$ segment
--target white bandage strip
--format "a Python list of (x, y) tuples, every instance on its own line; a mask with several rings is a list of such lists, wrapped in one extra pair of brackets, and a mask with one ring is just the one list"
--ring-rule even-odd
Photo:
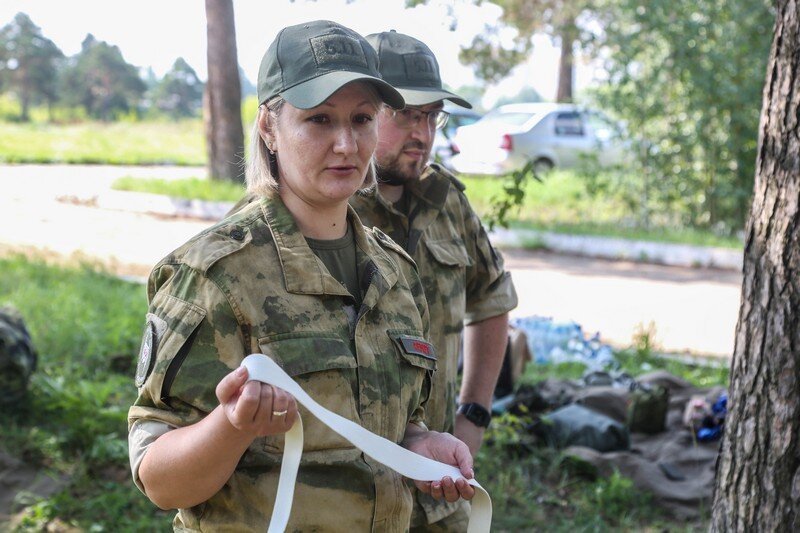
[[(280, 388), (288, 392), (311, 413), (330, 428), (374, 459), (410, 479), (422, 481), (438, 481), (448, 476), (455, 480), (463, 477), (458, 468), (421, 456), (367, 430), (355, 423), (327, 410), (310, 397), (302, 388), (271, 359), (262, 354), (250, 354), (241, 363), (247, 368), (250, 380), (257, 380)], [(303, 430), (300, 417), (285, 435), (285, 446), (275, 504), (268, 531), (272, 533), (283, 532), (288, 522), (291, 510), (295, 483), (303, 447)], [(492, 511), (491, 498), (475, 479), (468, 479), (469, 484), (475, 487), (475, 495), (471, 502), (471, 511), (468, 533), (484, 533), (490, 530)]]

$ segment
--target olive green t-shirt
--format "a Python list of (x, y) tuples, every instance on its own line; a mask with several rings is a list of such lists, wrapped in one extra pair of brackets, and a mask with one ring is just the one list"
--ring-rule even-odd
[(307, 242), (312, 251), (323, 263), (333, 277), (343, 285), (354, 298), (356, 310), (360, 305), (362, 298), (357, 269), (355, 238), (349, 222), (346, 233), (342, 238), (331, 240), (319, 240), (306, 237)]

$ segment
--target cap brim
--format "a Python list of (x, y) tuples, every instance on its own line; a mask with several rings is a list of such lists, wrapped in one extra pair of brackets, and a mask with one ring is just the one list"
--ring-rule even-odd
[(467, 101), (457, 95), (441, 89), (434, 89), (421, 88), (413, 89), (400, 87), (398, 90), (403, 97), (407, 105), (425, 105), (442, 100), (448, 100), (460, 106), (468, 109), (472, 109), (472, 105)]
[(313, 108), (321, 104), (335, 92), (346, 84), (358, 81), (369, 83), (376, 89), (382, 101), (394, 109), (401, 109), (406, 106), (404, 99), (400, 92), (389, 84), (379, 78), (360, 73), (348, 71), (335, 71), (327, 73), (294, 86), (280, 93), (283, 98), (296, 108), (305, 109)]

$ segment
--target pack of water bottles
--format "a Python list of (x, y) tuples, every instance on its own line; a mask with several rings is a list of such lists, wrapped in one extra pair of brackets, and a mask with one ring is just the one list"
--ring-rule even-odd
[(536, 363), (582, 362), (591, 370), (612, 368), (616, 365), (611, 347), (600, 342), (600, 336), (599, 332), (589, 336), (584, 333), (581, 325), (572, 321), (566, 322), (560, 322), (547, 317), (532, 316), (510, 320), (511, 324), (525, 332), (529, 348)]

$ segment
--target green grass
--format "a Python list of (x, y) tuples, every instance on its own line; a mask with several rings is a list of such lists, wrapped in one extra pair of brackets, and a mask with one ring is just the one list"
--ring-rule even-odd
[[(206, 164), (206, 157), (202, 118), (192, 118), (177, 120), (166, 118), (138, 119), (133, 115), (117, 122), (101, 122), (88, 119), (80, 108), (68, 109), (54, 108), (52, 123), (44, 106), (33, 106), (30, 111), (31, 122), (19, 123), (20, 106), (16, 99), (7, 95), (0, 95), (0, 163), (56, 163), (130, 165), (163, 164), (189, 166)], [(256, 96), (250, 96), (242, 101), (242, 117), (246, 141), (258, 108)]]
[(238, 201), (245, 193), (244, 186), (237, 184), (220, 181), (215, 181), (199, 178), (190, 178), (177, 180), (157, 179), (145, 179), (130, 177), (123, 177), (118, 179), (112, 184), (112, 188), (117, 190), (143, 192), (158, 194), (187, 199), (196, 199), (214, 201)]
[(135, 121), (110, 123), (96, 122), (83, 122), (72, 124), (22, 123), (0, 122), (0, 163), (55, 163), (133, 165), (156, 164), (189, 165), (204, 165), (206, 160), (201, 122), (198, 118), (178, 121), (140, 122)]
[[(727, 361), (720, 361), (713, 359), (709, 359), (706, 364), (690, 364), (666, 355), (659, 355), (644, 351), (636, 347), (631, 348), (615, 351), (615, 358), (620, 366), (618, 370), (626, 372), (634, 377), (649, 372), (657, 370), (664, 370), (689, 382), (698, 387), (705, 388), (720, 385), (728, 385), (729, 367)], [(557, 363), (530, 364), (521, 378), (522, 383), (531, 384), (549, 378), (576, 380), (581, 378), (589, 367), (581, 362), (561, 362)]]
[[(520, 210), (511, 214), (510, 227), (568, 234), (591, 235), (650, 241), (711, 246), (739, 249), (742, 245), (738, 238), (719, 236), (707, 231), (689, 228), (666, 227), (647, 229), (638, 228), (626, 212), (625, 206), (611, 198), (594, 197), (589, 194), (581, 178), (576, 174), (565, 172), (556, 172), (548, 176), (543, 183), (532, 182), (527, 184), (524, 203)], [(117, 189), (162, 194), (176, 197), (223, 201), (237, 201), (243, 194), (242, 187), (223, 182), (213, 182), (197, 178), (183, 180), (145, 179), (125, 177), (119, 180), (112, 186)], [(503, 179), (488, 177), (464, 177), (463, 181), (467, 186), (466, 193), (477, 213), (483, 217), (489, 212), (491, 200), (502, 194)], [(530, 249), (543, 248), (542, 241), (533, 239), (523, 247)]]
[[(639, 227), (628, 206), (623, 200), (610, 195), (592, 195), (587, 181), (576, 173), (563, 171), (549, 173), (541, 183), (531, 180), (524, 185), (525, 197), (519, 211), (512, 211), (509, 217), (510, 227), (569, 234), (601, 236), (661, 242), (714, 246), (736, 249), (741, 249), (743, 245), (739, 238), (722, 236), (704, 230), (672, 226), (664, 224), (647, 229)], [(501, 196), (504, 185), (504, 178), (489, 176), (461, 176), (461, 180), (467, 187), (465, 193), (478, 214), (483, 217), (490, 212), (492, 200)]]
[(168, 530), (172, 514), (158, 511), (131, 483), (127, 455), (127, 411), (137, 395), (132, 381), (146, 306), (144, 287), (96, 271), (89, 265), (65, 268), (17, 257), (0, 259), (0, 304), (14, 304), (23, 315), (39, 354), (39, 367), (32, 377), (26, 401), (12, 409), (0, 410), (0, 448), (65, 481), (65, 486), (50, 498), (38, 499), (30, 495), (19, 495), (25, 509), (18, 530), (41, 531), (60, 524), (84, 531)]

